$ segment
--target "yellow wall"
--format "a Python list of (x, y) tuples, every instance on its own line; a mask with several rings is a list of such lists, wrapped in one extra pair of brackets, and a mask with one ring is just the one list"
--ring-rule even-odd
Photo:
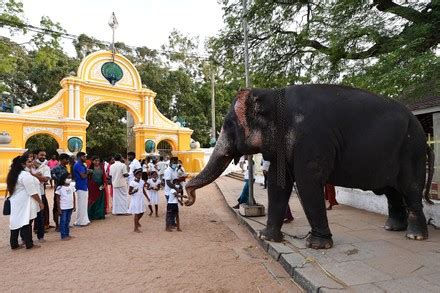
[(87, 112), (95, 105), (102, 103), (114, 103), (124, 108), (132, 114), (135, 124), (134, 129), (136, 145), (135, 150), (138, 158), (143, 158), (147, 156), (144, 145), (146, 140), (151, 139), (156, 143), (156, 148), (160, 141), (165, 140), (172, 145), (174, 153), (183, 161), (185, 169), (192, 174), (199, 172), (203, 166), (203, 152), (199, 150), (190, 150), (190, 145), (192, 130), (179, 126), (162, 115), (157, 108), (154, 102), (156, 93), (149, 89), (143, 87), (139, 74), (131, 62), (121, 55), (116, 54), (114, 60), (122, 69), (124, 74), (122, 79), (113, 86), (102, 76), (100, 69), (104, 63), (112, 60), (111, 52), (105, 51), (100, 51), (91, 54), (84, 58), (78, 69), (77, 75), (64, 78), (61, 82), (61, 90), (50, 100), (42, 104), (12, 113), (0, 113), (0, 133), (7, 132), (13, 140), (8, 144), (0, 144), (0, 190), (5, 190), (5, 180), (12, 157), (24, 153), (26, 141), (31, 136), (43, 133), (51, 136), (59, 143), (59, 152), (69, 153), (67, 142), (70, 137), (79, 137), (83, 142), (83, 152), (86, 145), (86, 130), (89, 124), (86, 120)]

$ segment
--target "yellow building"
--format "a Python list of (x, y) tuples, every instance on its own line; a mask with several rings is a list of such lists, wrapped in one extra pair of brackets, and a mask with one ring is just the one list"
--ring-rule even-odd
[(25, 152), (26, 141), (31, 137), (38, 134), (46, 134), (54, 138), (58, 143), (61, 152), (74, 153), (80, 150), (85, 151), (86, 141), (86, 130), (89, 124), (86, 120), (87, 112), (95, 105), (102, 103), (114, 103), (128, 110), (134, 119), (135, 150), (137, 157), (147, 157), (146, 146), (150, 147), (149, 152), (154, 153), (159, 142), (166, 141), (171, 146), (173, 154), (179, 157), (183, 162), (185, 169), (190, 173), (198, 173), (202, 168), (204, 154), (199, 150), (190, 148), (192, 130), (178, 125), (162, 115), (157, 108), (154, 102), (156, 93), (143, 87), (138, 71), (128, 59), (117, 53), (114, 57), (114, 61), (118, 66), (120, 80), (113, 85), (104, 77), (110, 75), (105, 70), (105, 64), (113, 61), (112, 53), (108, 51), (98, 51), (87, 56), (83, 59), (78, 69), (77, 75), (64, 78), (60, 83), (62, 88), (54, 97), (46, 102), (36, 106), (20, 110), (15, 113), (0, 113), (0, 190), (5, 190), (6, 177), (12, 158)]

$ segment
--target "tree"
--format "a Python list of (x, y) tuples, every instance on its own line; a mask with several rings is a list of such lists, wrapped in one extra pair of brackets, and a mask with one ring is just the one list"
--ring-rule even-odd
[(90, 155), (99, 155), (102, 159), (116, 153), (126, 153), (127, 137), (127, 131), (126, 124), (122, 121), (126, 116), (126, 110), (113, 104), (98, 104), (88, 111), (86, 119), (90, 124), (87, 130), (87, 153)]
[[(318, 82), (342, 82), (371, 89), (384, 94), (389, 94), (396, 98), (405, 92), (406, 96), (412, 96), (413, 86), (402, 87), (386, 70), (398, 67), (410, 76), (422, 73), (422, 61), (430, 56), (431, 64), (437, 64), (435, 51), (440, 41), (440, 2), (436, 0), (430, 1), (406, 1), (376, 0), (370, 1), (342, 0), (330, 1), (290, 0), (269, 1), (255, 0), (250, 2), (247, 18), (249, 24), (250, 50), (252, 58), (252, 79), (256, 86), (281, 86), (289, 83)], [(217, 38), (211, 42), (211, 47), (218, 62), (227, 65), (226, 70), (236, 70), (238, 65), (242, 63), (242, 54), (241, 1), (223, 0), (226, 27)], [(360, 77), (374, 71), (377, 76), (378, 69), (386, 71), (380, 73), (380, 82), (386, 87), (374, 87), (378, 80), (372, 83), (358, 83)], [(433, 84), (430, 76), (424, 75), (416, 80), (426, 86)], [(413, 95), (424, 94), (416, 91)], [(398, 87), (400, 91), (390, 90)], [(361, 72), (357, 79), (357, 72)]]

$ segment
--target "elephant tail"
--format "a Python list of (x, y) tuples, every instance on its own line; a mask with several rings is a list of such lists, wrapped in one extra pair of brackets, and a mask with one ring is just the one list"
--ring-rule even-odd
[(428, 145), (427, 148), (428, 171), (428, 175), (425, 190), (424, 197), (427, 203), (432, 204), (433, 204), (433, 202), (429, 197), (430, 190), (433, 177), (434, 169), (434, 162), (435, 156), (431, 146)]

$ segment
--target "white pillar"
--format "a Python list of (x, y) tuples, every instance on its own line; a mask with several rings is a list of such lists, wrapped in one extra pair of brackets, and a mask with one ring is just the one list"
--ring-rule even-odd
[(76, 85), (75, 88), (75, 119), (80, 119), (80, 90), (79, 85)]
[(71, 119), (75, 118), (74, 117), (74, 106), (75, 108), (74, 101), (74, 88), (72, 84), (69, 85), (68, 103), (68, 117)]
[(153, 125), (153, 97), (149, 96), (148, 99), (149, 104), (149, 108), (148, 117), (149, 125)]
[(148, 125), (150, 124), (149, 121), (149, 100), (148, 96), (145, 96), (144, 99), (144, 124)]

